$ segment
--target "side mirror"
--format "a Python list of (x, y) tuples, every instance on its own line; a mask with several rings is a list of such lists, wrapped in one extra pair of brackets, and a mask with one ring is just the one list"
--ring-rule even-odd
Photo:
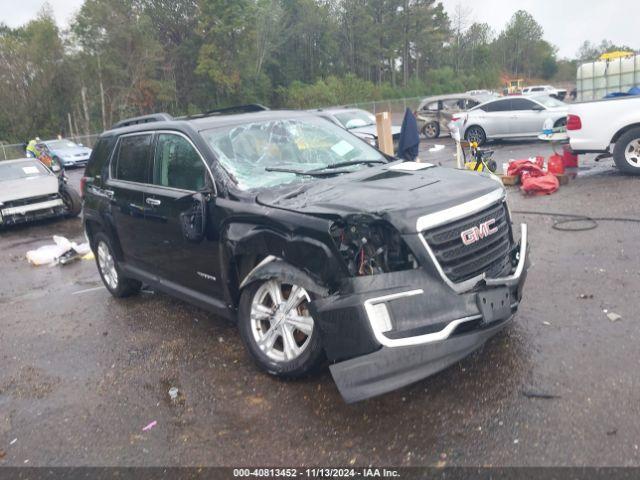
[(197, 193), (191, 196), (193, 201), (190, 207), (186, 210), (180, 213), (180, 222), (183, 235), (187, 240), (196, 243), (201, 242), (205, 236), (207, 224), (209, 194)]
[(531, 109), (534, 111), (540, 112), (545, 110), (545, 108), (540, 105), (536, 105)]

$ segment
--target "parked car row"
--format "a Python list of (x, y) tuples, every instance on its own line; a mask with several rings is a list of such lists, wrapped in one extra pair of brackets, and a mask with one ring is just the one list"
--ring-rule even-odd
[(426, 98), (420, 104), (415, 113), (424, 136), (430, 140), (444, 133), (449, 133), (449, 125), (453, 122), (466, 140), (477, 142), (480, 146), (487, 141), (496, 139), (534, 137), (540, 134), (547, 119), (551, 119), (555, 128), (566, 124), (567, 105), (547, 94), (500, 97), (482, 92), (474, 92), (470, 94), (447, 95)]

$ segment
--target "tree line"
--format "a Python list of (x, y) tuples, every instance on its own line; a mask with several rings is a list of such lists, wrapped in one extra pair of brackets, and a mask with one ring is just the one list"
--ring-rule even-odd
[[(105, 129), (121, 118), (161, 111), (177, 114), (190, 114), (235, 104), (259, 102), (274, 107), (304, 108), (390, 98), (499, 87), (502, 74), (545, 79), (560, 75), (575, 77), (575, 64), (557, 59), (556, 48), (544, 39), (543, 29), (529, 13), (517, 11), (501, 32), (496, 32), (487, 24), (473, 22), (473, 11), (459, 4), (450, 15), (437, 0), (86, 0), (64, 32), (56, 24), (52, 11), (46, 5), (34, 19), (19, 28), (0, 27), (0, 141), (21, 142), (33, 136), (84, 135)], [(583, 45), (584, 55), (612, 45)]]

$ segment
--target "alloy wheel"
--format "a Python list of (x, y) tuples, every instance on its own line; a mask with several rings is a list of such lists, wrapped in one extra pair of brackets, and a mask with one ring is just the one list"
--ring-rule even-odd
[(484, 133), (478, 128), (472, 127), (474, 128), (469, 129), (467, 133), (467, 140), (470, 142), (478, 142), (476, 143), (481, 144), (485, 141)]
[(253, 337), (257, 345), (264, 354), (272, 360), (280, 362), (288, 362), (300, 357), (309, 345), (313, 333), (314, 323), (308, 309), (308, 304), (311, 300), (309, 295), (305, 289), (297, 285), (284, 284), (274, 278), (260, 285), (252, 300), (250, 318)]
[(631, 166), (636, 168), (640, 168), (640, 139), (635, 139), (629, 143), (625, 149), (625, 159), (627, 163)]
[(98, 258), (98, 264), (105, 282), (113, 290), (117, 289), (118, 285), (118, 273), (115, 266), (115, 261), (108, 246), (104, 241), (100, 241), (97, 248)]
[(425, 127), (424, 130), (425, 136), (428, 138), (435, 138), (437, 130), (436, 124), (432, 123), (428, 123)]

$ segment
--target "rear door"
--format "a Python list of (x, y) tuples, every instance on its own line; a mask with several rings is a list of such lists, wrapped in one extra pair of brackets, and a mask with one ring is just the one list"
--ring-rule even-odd
[(111, 160), (109, 177), (105, 184), (103, 191), (110, 197), (111, 213), (121, 249), (124, 255), (125, 262), (133, 266), (144, 268), (147, 262), (145, 258), (144, 247), (141, 241), (146, 234), (144, 214), (144, 184), (148, 182), (150, 173), (152, 133), (140, 133), (121, 136), (116, 147)]
[(180, 132), (165, 131), (156, 133), (151, 181), (147, 187), (144, 200), (147, 224), (146, 249), (149, 255), (156, 260), (154, 273), (163, 281), (170, 282), (174, 289), (186, 289), (219, 297), (222, 293), (219, 280), (219, 245), (216, 226), (210, 220), (205, 238), (201, 241), (196, 242), (185, 237), (180, 215), (191, 210), (194, 204), (194, 195), (203, 191), (209, 202), (210, 219), (215, 200), (210, 194), (213, 188), (213, 182), (203, 157), (188, 137)]
[(529, 136), (536, 135), (541, 132), (546, 117), (540, 109), (541, 105), (527, 98), (511, 98), (511, 113), (510, 132), (512, 136)]

